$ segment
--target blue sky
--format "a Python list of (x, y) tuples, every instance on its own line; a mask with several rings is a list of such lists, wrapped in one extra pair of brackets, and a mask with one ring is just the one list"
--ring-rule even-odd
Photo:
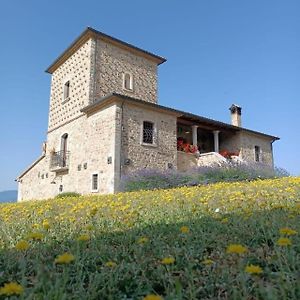
[(243, 107), (243, 126), (278, 136), (282, 139), (274, 144), (275, 163), (296, 175), (300, 175), (300, 124), (299, 120), (300, 106), (300, 0), (294, 0), (243, 0), (202, 0), (188, 1), (166, 0), (138, 1), (134, 0), (124, 1), (80, 1), (2, 0), (0, 6), (1, 45), (0, 50), (0, 98), (1, 102), (0, 133), (0, 190), (15, 189), (14, 178), (40, 155), (42, 142), (46, 139), (50, 86), (50, 75), (43, 72), (63, 50), (88, 26), (92, 27), (123, 40), (167, 58), (167, 62), (159, 67), (159, 104), (173, 107), (230, 123), (229, 107), (233, 102)]

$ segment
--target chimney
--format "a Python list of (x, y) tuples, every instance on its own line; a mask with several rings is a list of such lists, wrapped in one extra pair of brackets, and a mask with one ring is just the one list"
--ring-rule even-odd
[(230, 108), (229, 109), (231, 113), (231, 121), (232, 125), (236, 126), (241, 127), (241, 112), (242, 108), (239, 106), (238, 105), (232, 104)]

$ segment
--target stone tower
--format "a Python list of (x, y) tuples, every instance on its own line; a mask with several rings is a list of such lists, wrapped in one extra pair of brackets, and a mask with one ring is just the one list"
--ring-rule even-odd
[(52, 75), (51, 82), (50, 104), (48, 130), (51, 131), (58, 127), (79, 117), (83, 113), (79, 110), (100, 98), (114, 92), (126, 95), (153, 103), (157, 103), (157, 66), (166, 60), (163, 58), (116, 39), (91, 28), (87, 28), (54, 62), (46, 71)]

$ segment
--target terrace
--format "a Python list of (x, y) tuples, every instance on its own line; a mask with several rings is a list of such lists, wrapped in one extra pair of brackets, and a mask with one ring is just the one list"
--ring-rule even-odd
[(194, 120), (185, 116), (183, 116), (177, 119), (177, 166), (180, 171), (185, 171), (191, 168), (199, 166), (205, 166), (213, 164), (219, 164), (227, 163), (229, 159), (233, 159), (240, 160), (239, 155), (240, 151), (239, 146), (239, 139), (237, 134), (238, 130), (237, 129), (219, 124), (206, 123), (201, 120)]

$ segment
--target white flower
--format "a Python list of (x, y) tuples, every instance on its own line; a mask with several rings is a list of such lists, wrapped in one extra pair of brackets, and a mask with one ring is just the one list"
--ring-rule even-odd
[(214, 211), (217, 213), (220, 212), (220, 208), (218, 208)]

